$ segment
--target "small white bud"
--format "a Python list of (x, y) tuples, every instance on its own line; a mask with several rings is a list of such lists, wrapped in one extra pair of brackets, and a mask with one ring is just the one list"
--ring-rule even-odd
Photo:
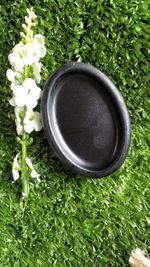
[(26, 29), (27, 27), (27, 25), (26, 24), (22, 24), (22, 27)]
[(25, 33), (24, 32), (20, 32), (21, 37), (25, 38)]

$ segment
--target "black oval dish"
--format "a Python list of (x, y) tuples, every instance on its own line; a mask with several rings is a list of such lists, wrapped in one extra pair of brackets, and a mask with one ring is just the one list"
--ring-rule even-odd
[(83, 176), (98, 177), (103, 177), (111, 174), (119, 168), (125, 160), (128, 150), (130, 142), (130, 121), (128, 111), (121, 95), (116, 87), (108, 78), (108, 77), (91, 65), (83, 63), (66, 63), (55, 72), (54, 72), (47, 82), (44, 89), (41, 105), (43, 125), (47, 138), (54, 151), (62, 162), (77, 173)]

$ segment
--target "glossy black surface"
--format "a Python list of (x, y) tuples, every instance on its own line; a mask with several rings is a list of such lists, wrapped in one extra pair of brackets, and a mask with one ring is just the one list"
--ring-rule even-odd
[(128, 112), (124, 102), (118, 90), (106, 76), (95, 68), (90, 65), (78, 63), (68, 63), (59, 68), (49, 79), (45, 87), (42, 99), (42, 111), (43, 123), (47, 138), (59, 158), (72, 169), (83, 176), (100, 177), (106, 176), (112, 173), (121, 166), (125, 159), (128, 149), (130, 141), (130, 124)]

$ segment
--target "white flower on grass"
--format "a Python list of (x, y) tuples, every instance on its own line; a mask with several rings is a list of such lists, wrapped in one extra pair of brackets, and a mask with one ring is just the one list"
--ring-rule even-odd
[(13, 89), (13, 88), (20, 84), (19, 80), (23, 78), (22, 77), (23, 73), (20, 71), (18, 72), (11, 69), (8, 69), (6, 73), (6, 76), (11, 83), (11, 87), (10, 87), (12, 91)]
[(24, 65), (23, 54), (23, 48), (24, 46), (22, 42), (20, 42), (13, 48), (12, 53), (9, 54), (8, 59), (10, 63), (14, 69), (14, 70), (18, 71), (23, 69)]
[(37, 43), (41, 45), (41, 46), (44, 45), (44, 36), (40, 34), (36, 34), (35, 36), (34, 34), (34, 39)]
[(24, 121), (24, 128), (27, 133), (31, 133), (33, 130), (38, 131), (40, 131), (42, 128), (41, 120), (41, 116), (39, 112), (31, 110), (27, 110), (26, 113), (26, 115)]
[(22, 125), (20, 115), (20, 113), (24, 112), (24, 107), (15, 107), (15, 112), (16, 120), (15, 118), (16, 128), (18, 135), (21, 135), (22, 133), (22, 132), (24, 126), (24, 130), (28, 133), (31, 133), (33, 130), (38, 131), (40, 131), (42, 128), (41, 120), (41, 116), (39, 112), (35, 111), (34, 111), (31, 109), (27, 109), (26, 112), (25, 117), (23, 121), (23, 127)]
[(15, 157), (13, 163), (12, 172), (14, 181), (17, 181), (15, 180), (19, 179), (20, 175), (19, 174), (20, 167), (18, 162), (19, 152)]
[(25, 22), (30, 25), (32, 21), (31, 17), (25, 16)]
[(40, 176), (36, 171), (33, 166), (31, 161), (27, 156), (26, 158), (26, 162), (28, 166), (31, 170), (31, 176), (32, 178), (36, 178), (39, 183), (40, 181), (40, 177), (39, 179)]
[(12, 51), (13, 52), (9, 54), (8, 58), (10, 63), (15, 71), (19, 71), (23, 69), (25, 65), (31, 65), (33, 64), (35, 60), (35, 56), (34, 47), (33, 43), (25, 44), (25, 45), (21, 42), (15, 46)]
[(22, 92), (24, 89), (22, 85), (18, 85), (17, 83), (17, 85), (13, 87), (13, 94), (14, 92), (13, 96), (9, 101), (10, 105), (15, 107), (16, 106), (24, 106), (24, 98), (22, 98), (22, 96), (24, 97), (24, 94), (25, 92), (22, 93)]
[[(19, 71), (23, 69), (25, 65), (28, 66), (32, 65), (35, 62), (40, 61), (38, 60), (46, 55), (46, 48), (44, 44), (44, 38), (41, 34), (37, 34), (33, 36), (35, 37), (30, 39), (33, 41), (26, 44), (23, 44), (23, 42), (20, 42), (13, 48), (12, 53), (9, 54), (8, 58), (10, 63), (15, 71)], [(28, 33), (28, 34), (32, 35), (32, 32)], [(29, 29), (28, 29), (28, 30), (32, 31)]]
[[(41, 66), (40, 59), (46, 55), (46, 48), (44, 42), (44, 37), (40, 34), (33, 35), (32, 27), (36, 25), (37, 21), (36, 20), (37, 17), (34, 12), (32, 7), (31, 9), (27, 9), (28, 14), (25, 18), (25, 24), (21, 24), (23, 28), (20, 34), (22, 38), (21, 42), (15, 45), (8, 57), (9, 61), (11, 65), (11, 69), (8, 69), (6, 75), (8, 79), (11, 83), (11, 88), (13, 96), (9, 101), (10, 105), (14, 106), (15, 112), (15, 120), (16, 128), (18, 135), (22, 135), (22, 141), (20, 138), (16, 138), (18, 142), (27, 149), (27, 145), (31, 144), (31, 138), (29, 138), (29, 134), (34, 130), (39, 132), (42, 128), (41, 117), (39, 112), (32, 110), (36, 107), (41, 96), (41, 89), (36, 85), (40, 82), (41, 78), (40, 71), (41, 73)], [(24, 163), (24, 159), (18, 153), (14, 159), (12, 171), (13, 177), (15, 181), (21, 177), (26, 177), (26, 180), (23, 179), (23, 196), (28, 196), (29, 192), (29, 175), (34, 178), (36, 178), (40, 182), (39, 175), (34, 168), (30, 159), (26, 156), (26, 168), (21, 168)]]
[(12, 106), (16, 106), (20, 107), (25, 106), (30, 109), (34, 108), (37, 104), (37, 102), (40, 98), (41, 94), (41, 90), (36, 84), (34, 80), (30, 78), (28, 78), (21, 84), (23, 85), (18, 85), (13, 88), (13, 97), (9, 102)]
[(34, 34), (33, 44), (35, 48), (35, 55), (37, 55), (37, 57), (41, 58), (45, 56), (46, 54), (46, 48), (44, 44), (44, 37), (40, 34), (36, 34), (35, 36)]

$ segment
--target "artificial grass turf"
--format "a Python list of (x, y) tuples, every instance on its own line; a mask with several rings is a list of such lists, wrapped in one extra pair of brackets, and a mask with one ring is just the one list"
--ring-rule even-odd
[[(148, 88), (149, 70), (148, 52), (149, 46), (148, 40), (149, 24), (148, 1), (144, 0), (126, 1), (122, 0), (110, 1), (97, 1), (91, 0), (83, 1), (59, 0), (9, 1), (1, 0), (0, 7), (1, 14), (0, 21), (0, 115), (0, 179), (1, 183), (0, 192), (0, 267), (41, 266), (41, 267), (54, 266), (61, 267), (65, 266), (88, 267), (128, 266), (128, 260), (131, 250), (137, 246), (150, 252), (150, 206), (149, 179), (150, 169), (149, 165), (150, 119), (149, 107), (150, 101), (150, 92)], [(29, 199), (26, 208), (20, 200), (20, 182), (12, 183), (11, 170), (11, 163), (19, 148), (15, 140), (16, 133), (13, 118), (13, 111), (8, 102), (11, 95), (9, 84), (5, 76), (6, 70), (10, 67), (7, 57), (13, 47), (20, 39), (19, 33), (26, 14), (26, 10), (28, 6), (33, 6), (39, 21), (36, 32), (44, 34), (46, 38), (47, 54), (43, 61), (43, 79), (41, 83), (41, 88), (50, 74), (63, 63), (77, 60), (92, 64), (108, 75), (119, 88), (124, 97), (130, 112), (132, 128), (132, 137), (131, 146), (127, 160), (120, 170), (110, 177), (102, 179), (88, 179), (79, 177), (64, 169), (61, 163), (55, 157), (44, 137), (44, 132), (34, 134), (34, 144), (30, 147), (29, 154), (41, 175), (41, 182), (39, 187), (33, 182)]]

